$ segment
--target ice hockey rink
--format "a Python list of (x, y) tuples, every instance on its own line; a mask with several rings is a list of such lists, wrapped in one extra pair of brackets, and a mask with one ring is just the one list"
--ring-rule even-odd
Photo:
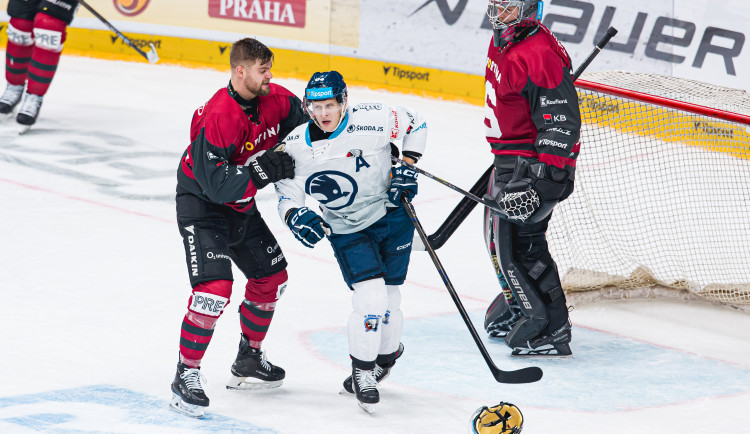
[[(349, 295), (327, 242), (309, 250), (296, 241), (277, 215), (273, 189), (262, 189), (257, 203), (288, 257), (290, 281), (264, 345), (270, 361), (283, 367), (288, 374), (282, 388), (263, 391), (230, 391), (225, 388), (240, 336), (236, 307), (241, 301), (245, 280), (237, 270), (234, 296), (218, 325), (202, 366), (211, 403), (204, 419), (191, 419), (168, 409), (177, 358), (180, 326), (190, 292), (181, 240), (176, 226), (173, 199), (178, 160), (187, 145), (191, 113), (229, 80), (227, 72), (63, 56), (36, 126), (21, 137), (12, 118), (0, 122), (0, 280), (2, 299), (0, 346), (0, 432), (121, 432), (125, 433), (224, 432), (273, 433), (465, 433), (475, 409), (505, 401), (518, 405), (525, 417), (524, 433), (743, 433), (750, 427), (750, 316), (729, 309), (685, 301), (619, 301), (576, 306), (572, 313), (574, 358), (554, 360), (515, 360), (502, 342), (484, 339), (497, 366), (507, 370), (533, 365), (544, 368), (544, 379), (534, 384), (506, 385), (495, 382), (427, 254), (415, 251), (403, 295), (405, 353), (381, 387), (381, 402), (372, 416), (359, 409), (353, 396), (340, 395), (342, 380), (350, 373), (345, 328), (350, 309)], [(420, 167), (467, 190), (492, 161), (483, 137), (483, 107), (349, 86), (351, 102), (378, 101), (419, 109), (429, 121), (429, 143)], [(484, 311), (499, 289), (482, 240), (481, 215), (477, 210), (437, 253), (480, 333)], [(434, 231), (462, 196), (423, 176), (414, 206), (429, 234)], [(275, 79), (300, 95), (303, 81)]]

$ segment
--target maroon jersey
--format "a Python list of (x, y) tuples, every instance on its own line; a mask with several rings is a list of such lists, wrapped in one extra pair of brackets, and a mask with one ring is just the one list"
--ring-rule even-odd
[(495, 155), (519, 156), (536, 158), (541, 162), (568, 170), (573, 173), (580, 146), (579, 140), (581, 123), (577, 94), (571, 78), (571, 61), (565, 49), (545, 26), (539, 24), (528, 37), (508, 47), (502, 52), (490, 41), (485, 78), (485, 115), (486, 137)]
[(247, 101), (235, 92), (230, 82), (229, 87), (218, 90), (209, 101), (195, 111), (191, 124), (190, 138), (191, 142), (184, 153), (178, 171), (178, 190), (181, 188), (205, 200), (220, 204), (225, 204), (240, 212), (252, 212), (254, 208), (254, 199), (257, 189), (251, 179), (249, 169), (246, 165), (261, 152), (268, 150), (276, 145), (297, 126), (308, 121), (300, 100), (286, 88), (270, 83), (270, 94)]

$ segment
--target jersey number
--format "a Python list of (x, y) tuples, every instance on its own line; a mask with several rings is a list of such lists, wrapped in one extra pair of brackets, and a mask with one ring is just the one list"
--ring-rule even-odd
[(496, 116), (495, 109), (497, 105), (497, 98), (495, 90), (490, 82), (486, 80), (485, 85), (485, 117), (486, 135), (487, 137), (500, 138), (502, 135)]

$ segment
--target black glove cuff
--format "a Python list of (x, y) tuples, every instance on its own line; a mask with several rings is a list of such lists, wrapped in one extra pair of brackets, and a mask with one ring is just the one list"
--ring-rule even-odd
[(259, 163), (257, 159), (252, 161), (249, 166), (249, 170), (250, 176), (256, 188), (260, 190), (269, 184), (270, 180), (268, 174)]
[(538, 179), (534, 184), (534, 186), (543, 201), (553, 201), (560, 200), (563, 196), (568, 188), (569, 182), (560, 183), (544, 179)]

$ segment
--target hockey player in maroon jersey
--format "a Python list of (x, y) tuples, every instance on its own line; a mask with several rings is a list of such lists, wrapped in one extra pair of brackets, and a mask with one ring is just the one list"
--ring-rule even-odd
[(485, 211), (485, 231), (487, 246), (503, 290), (489, 307), (484, 324), (491, 336), (503, 337), (515, 356), (570, 356), (571, 328), (565, 299), (556, 265), (549, 252), (545, 234), (555, 205), (573, 192), (576, 159), (579, 153), (580, 119), (577, 94), (571, 78), (571, 61), (565, 49), (545, 26), (540, 23), (543, 2), (538, 0), (510, 1), (489, 0), (488, 15), (493, 28), (493, 38), (490, 43), (486, 66), (485, 126), (487, 140), (494, 155), (494, 172), (488, 193), (497, 200), (505, 215)]
[(258, 211), (254, 198), (258, 190), (282, 179), (294, 177), (293, 159), (285, 153), (272, 150), (295, 127), (308, 121), (300, 100), (285, 88), (270, 83), (273, 53), (264, 45), (251, 37), (234, 42), (230, 52), (231, 78), (228, 86), (217, 91), (209, 101), (195, 111), (191, 124), (190, 143), (182, 157), (177, 175), (178, 180), (176, 201), (178, 226), (183, 239), (192, 291), (181, 329), (178, 366), (172, 388), (173, 393), (172, 408), (191, 416), (201, 418), (209, 403), (201, 384), (200, 364), (212, 336), (216, 322), (229, 303), (232, 290), (232, 261), (247, 277), (244, 298), (239, 308), (241, 335), (238, 354), (231, 368), (232, 378), (226, 388), (233, 389), (271, 388), (280, 386), (285, 374), (283, 369), (268, 362), (261, 347), (272, 319), (276, 304), (287, 283), (286, 261), (280, 247)]
[(7, 12), (10, 17), (7, 29), (8, 40), (6, 52), (6, 74), (7, 86), (0, 99), (0, 114), (8, 115), (23, 100), (16, 116), (16, 120), (22, 127), (22, 133), (36, 122), (42, 102), (55, 74), (66, 37), (66, 29), (73, 19), (78, 4), (78, 0), (9, 0)]

